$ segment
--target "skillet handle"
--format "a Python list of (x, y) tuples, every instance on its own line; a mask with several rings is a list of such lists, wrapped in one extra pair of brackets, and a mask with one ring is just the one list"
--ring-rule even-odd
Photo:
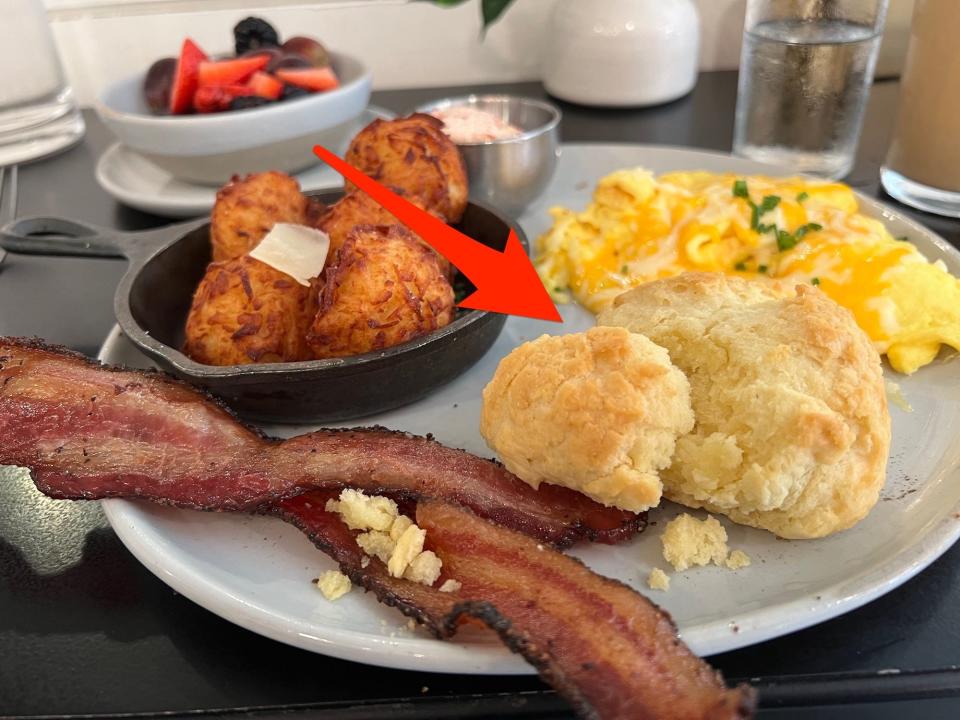
[[(172, 237), (175, 230), (174, 226), (139, 232), (122, 232), (66, 219), (53, 217), (31, 217), (12, 221), (0, 228), (0, 247), (13, 253), (39, 255), (130, 258)], [(183, 223), (187, 226), (196, 223)]]

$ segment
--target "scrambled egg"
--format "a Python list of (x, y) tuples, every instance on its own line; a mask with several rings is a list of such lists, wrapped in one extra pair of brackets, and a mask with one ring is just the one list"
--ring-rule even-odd
[(646, 281), (694, 270), (788, 279), (813, 284), (850, 311), (894, 369), (907, 374), (934, 360), (943, 343), (960, 350), (960, 281), (949, 274), (941, 261), (931, 263), (910, 243), (892, 236), (881, 222), (859, 214), (857, 198), (847, 185), (803, 178), (776, 178), (700, 172), (674, 172), (656, 178), (648, 171), (638, 168), (617, 171), (600, 180), (589, 208), (580, 213), (561, 207), (552, 209), (553, 228), (538, 239), (536, 267), (548, 289), (559, 302), (575, 299), (595, 313), (607, 307), (617, 295)]

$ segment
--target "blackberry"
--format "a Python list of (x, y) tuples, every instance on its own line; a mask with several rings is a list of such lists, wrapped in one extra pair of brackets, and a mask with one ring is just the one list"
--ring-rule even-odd
[(259, 107), (272, 102), (272, 101), (266, 98), (258, 96), (240, 96), (234, 98), (230, 103), (229, 110), (241, 110)]
[(247, 17), (239, 22), (234, 28), (235, 48), (237, 56), (262, 47), (279, 47), (279, 37), (275, 29), (266, 21), (257, 17)]
[(279, 99), (284, 100), (293, 99), (310, 95), (313, 94), (301, 87), (289, 84), (285, 84), (283, 88)]

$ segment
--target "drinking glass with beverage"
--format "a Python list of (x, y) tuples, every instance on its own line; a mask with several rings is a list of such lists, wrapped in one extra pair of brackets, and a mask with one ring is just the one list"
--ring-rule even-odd
[(956, 0), (918, 0), (915, 6), (909, 47), (901, 84), (899, 111), (892, 144), (885, 164), (881, 171), (881, 181), (886, 191), (895, 198), (914, 207), (947, 216), (960, 217), (960, 47), (957, 40), (958, 4)]
[(0, 85), (0, 167), (15, 164), (47, 155), (74, 144), (84, 135), (84, 123), (65, 80), (50, 30), (42, 0), (2, 0), (4, 40), (0, 45), (0, 65), (4, 70), (4, 80)]
[(851, 170), (878, 52), (888, 0), (747, 0), (744, 42), (741, 57), (733, 152), (751, 158), (833, 178), (843, 177)]

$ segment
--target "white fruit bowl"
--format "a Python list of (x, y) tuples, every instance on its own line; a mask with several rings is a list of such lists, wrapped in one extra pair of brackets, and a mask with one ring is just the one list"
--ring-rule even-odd
[(337, 89), (250, 109), (203, 115), (158, 116), (151, 113), (142, 92), (143, 72), (108, 86), (95, 103), (96, 113), (124, 145), (139, 153), (178, 179), (205, 184), (223, 184), (235, 174), (273, 170), (295, 173), (319, 162), (312, 151), (313, 145), (341, 148), (356, 131), (355, 121), (368, 104), (371, 90), (371, 74), (359, 60), (341, 53), (332, 53), (332, 64), (341, 84)]

